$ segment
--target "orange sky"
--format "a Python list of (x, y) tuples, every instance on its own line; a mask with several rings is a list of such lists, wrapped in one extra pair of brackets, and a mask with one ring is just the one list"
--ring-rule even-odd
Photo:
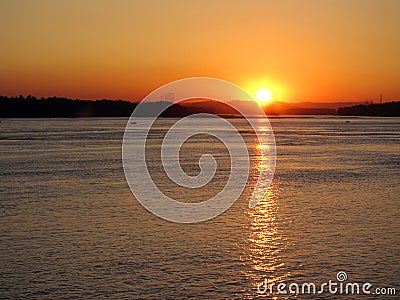
[(400, 99), (400, 17), (400, 1), (395, 0), (277, 1), (234, 1), (230, 0), (208, 1), (100, 1), (36, 1), (2, 0), (0, 4), (0, 95), (61, 96), (86, 99), (104, 98), (137, 100), (159, 86), (173, 80), (194, 76), (207, 76), (221, 78), (237, 84), (253, 93), (259, 88), (269, 88), (279, 100), (291, 102), (304, 101), (338, 101), (377, 100), (381, 91), (386, 101)]

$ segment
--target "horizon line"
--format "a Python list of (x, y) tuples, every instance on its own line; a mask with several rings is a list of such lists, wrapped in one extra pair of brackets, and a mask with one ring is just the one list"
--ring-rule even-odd
[[(75, 98), (63, 96), (58, 96), (54, 95), (45, 97), (44, 95), (39, 97), (31, 94), (24, 95), (26, 94), (21, 94), (13, 96), (6, 95), (0, 94), (0, 97), (11, 98), (18, 98), (22, 96), (25, 99), (29, 97), (37, 99), (37, 100), (44, 99), (54, 98), (65, 99), (76, 101), (97, 101), (101, 100), (114, 101), (124, 101), (128, 102), (137, 103), (141, 102), (144, 99), (138, 100), (118, 98), (95, 98), (97, 99), (89, 98)], [(357, 103), (359, 104), (363, 103), (374, 104), (381, 104), (380, 99), (371, 99), (357, 100), (351, 99), (353, 100), (336, 100), (332, 101), (314, 100), (296, 100), (292, 101), (288, 100), (270, 100), (269, 103), (278, 103), (276, 102), (283, 103), (291, 104), (312, 103), (322, 103), (327, 104), (342, 103)], [(383, 100), (382, 98), (382, 103), (384, 103), (400, 101), (400, 97), (399, 99), (391, 99)], [(152, 102), (167, 102), (174, 103), (173, 101), (160, 100), (156, 101), (149, 101)], [(232, 99), (227, 101), (250, 101), (243, 99)], [(212, 99), (203, 99), (199, 98), (199, 100), (212, 101)]]

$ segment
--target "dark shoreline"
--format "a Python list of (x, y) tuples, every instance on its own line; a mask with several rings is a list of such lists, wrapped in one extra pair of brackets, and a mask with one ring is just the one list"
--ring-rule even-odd
[[(130, 117), (138, 104), (136, 103), (123, 100), (74, 100), (66, 98), (60, 98), (54, 97), (38, 99), (32, 96), (6, 97), (0, 95), (0, 118), (78, 118), (101, 117)], [(292, 114), (287, 114), (271, 113), (271, 106), (264, 109), (269, 118), (290, 118), (294, 116), (305, 118), (315, 118), (315, 116), (348, 117), (400, 117), (400, 101), (378, 104), (358, 105), (347, 107), (341, 107), (335, 111), (327, 111), (323, 108), (299, 108), (294, 110)], [(220, 116), (227, 119), (234, 118), (244, 118), (239, 113), (228, 104), (221, 103), (217, 102), (213, 103), (207, 102), (194, 105), (186, 104), (172, 104), (169, 102), (156, 102), (146, 103), (143, 109), (144, 117), (149, 117), (154, 116), (154, 111), (163, 111), (160, 117), (174, 118), (175, 117), (183, 117), (199, 113), (207, 113)], [(258, 118), (255, 115), (249, 118)]]

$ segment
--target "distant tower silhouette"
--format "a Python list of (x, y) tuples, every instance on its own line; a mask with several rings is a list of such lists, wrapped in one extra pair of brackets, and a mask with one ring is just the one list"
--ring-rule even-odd
[(174, 98), (174, 93), (172, 92), (167, 92), (166, 94), (165, 92), (164, 98), (165, 96), (165, 101), (172, 102), (173, 102)]
[(380, 104), (382, 104), (382, 92), (380, 95)]

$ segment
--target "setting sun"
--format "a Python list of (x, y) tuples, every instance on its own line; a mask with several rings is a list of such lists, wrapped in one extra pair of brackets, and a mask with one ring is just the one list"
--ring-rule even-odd
[(257, 92), (256, 97), (256, 99), (260, 102), (266, 102), (271, 100), (272, 99), (272, 95), (271, 91), (270, 91), (266, 89), (261, 89)]

